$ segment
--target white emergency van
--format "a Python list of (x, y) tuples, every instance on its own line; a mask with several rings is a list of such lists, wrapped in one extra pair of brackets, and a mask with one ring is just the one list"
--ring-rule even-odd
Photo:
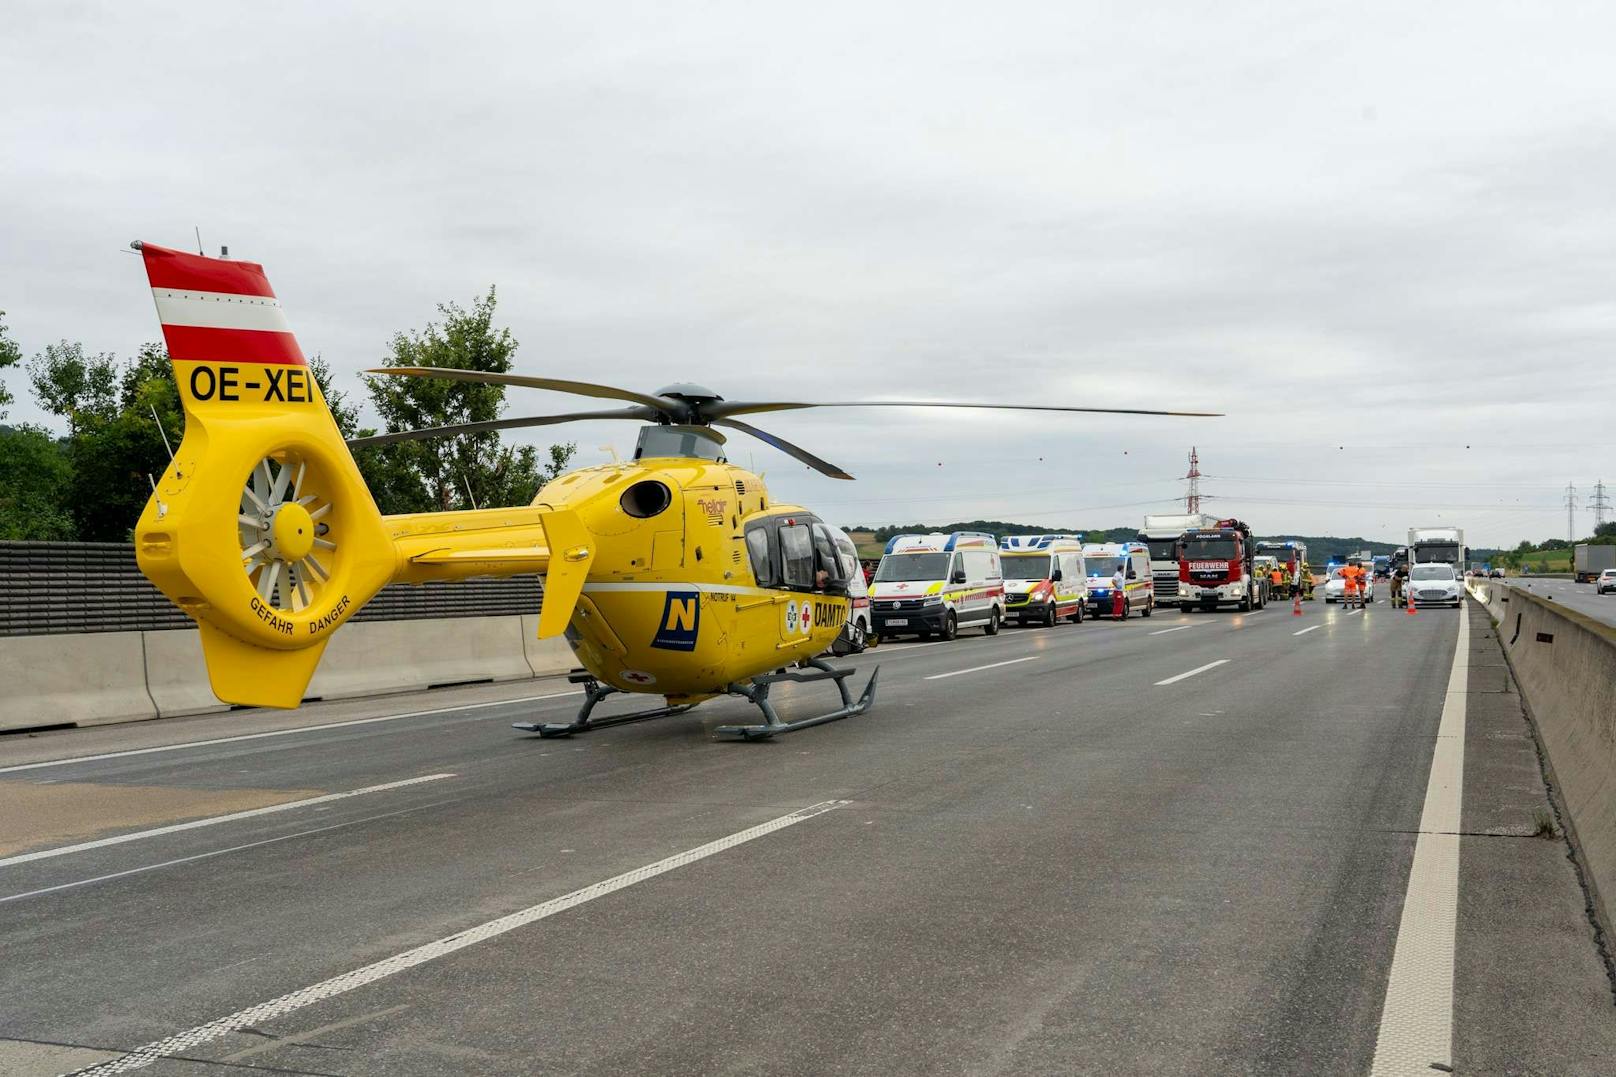
[(1022, 624), (1055, 625), (1060, 617), (1081, 624), (1088, 600), (1088, 583), (1083, 557), (1083, 546), (1079, 535), (1004, 535), (1000, 541), (1000, 555), (1005, 591), (1005, 616)]
[(865, 637), (874, 637), (868, 586), (859, 559), (856, 545), (848, 534), (841, 529), (830, 525), (826, 525), (834, 540), (848, 580), (847, 592), (849, 600), (848, 621), (857, 625)]
[(1113, 576), (1119, 564), (1124, 567), (1126, 600), (1123, 611), (1124, 619), (1133, 612), (1149, 618), (1154, 609), (1154, 588), (1148, 544), (1136, 543), (1089, 544), (1084, 546), (1083, 553), (1088, 580), (1089, 612), (1091, 616), (1111, 616), (1113, 608)]
[(934, 634), (952, 640), (962, 628), (981, 626), (987, 635), (997, 634), (1004, 618), (1004, 590), (998, 545), (993, 536), (984, 533), (959, 532), (893, 536), (887, 545), (870, 587), (876, 635), (914, 634), (926, 639)]

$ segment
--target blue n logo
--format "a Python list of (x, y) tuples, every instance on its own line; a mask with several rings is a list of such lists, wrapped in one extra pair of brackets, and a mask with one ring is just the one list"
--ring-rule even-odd
[(655, 648), (684, 651), (694, 651), (699, 627), (699, 591), (668, 591), (665, 596), (665, 603), (659, 627), (651, 646)]

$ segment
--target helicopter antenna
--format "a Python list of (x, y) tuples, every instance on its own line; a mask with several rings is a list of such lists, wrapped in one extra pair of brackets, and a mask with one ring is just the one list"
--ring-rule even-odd
[(619, 458), (614, 446), (611, 444), (602, 444), (598, 449), (609, 454), (613, 463), (619, 462)]
[(154, 405), (148, 405), (158, 428), (170, 460), (172, 461), (174, 454), (170, 443), (166, 436), (166, 432), (156, 410)]
[(199, 256), (205, 257), (205, 252), (201, 239), (199, 226), (194, 226)]
[(466, 475), (462, 471), (461, 478), (471, 506), (474, 510), (480, 506), (478, 506)]

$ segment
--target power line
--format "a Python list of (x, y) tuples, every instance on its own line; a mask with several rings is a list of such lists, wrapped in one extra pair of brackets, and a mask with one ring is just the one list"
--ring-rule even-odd
[(1567, 512), (1567, 541), (1575, 543), (1576, 539), (1575, 521), (1576, 503), (1576, 489), (1574, 483), (1568, 482), (1566, 489), (1564, 502)]

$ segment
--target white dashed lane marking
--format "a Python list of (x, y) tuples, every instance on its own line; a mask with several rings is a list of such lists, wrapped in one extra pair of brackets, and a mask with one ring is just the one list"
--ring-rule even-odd
[(942, 679), (1001, 667), (1036, 660), (1037, 656), (1028, 656), (965, 669), (927, 676), (924, 680), (931, 680)]
[(1156, 686), (1170, 685), (1207, 671), (1227, 663), (1230, 659), (1220, 659), (1172, 677), (1156, 682)]

